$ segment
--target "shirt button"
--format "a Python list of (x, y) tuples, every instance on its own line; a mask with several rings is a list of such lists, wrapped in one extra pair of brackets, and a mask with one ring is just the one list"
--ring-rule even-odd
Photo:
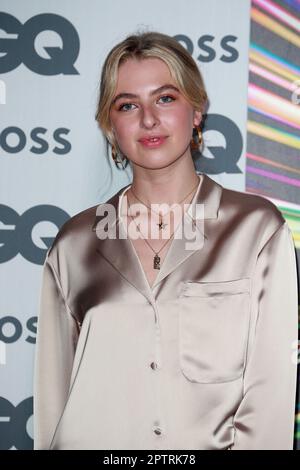
[(157, 367), (158, 367), (156, 362), (152, 362), (151, 365), (150, 365), (153, 370), (157, 369)]
[(162, 432), (160, 428), (158, 427), (154, 429), (154, 433), (158, 435), (161, 435)]

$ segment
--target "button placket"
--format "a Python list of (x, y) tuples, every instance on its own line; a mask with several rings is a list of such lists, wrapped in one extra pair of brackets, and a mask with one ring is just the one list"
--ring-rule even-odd
[(161, 375), (160, 376), (161, 362), (161, 334), (158, 309), (154, 300), (152, 304), (155, 314), (155, 322), (154, 329), (155, 327), (154, 349), (154, 355), (153, 359), (150, 363), (150, 367), (155, 374), (156, 408), (155, 412), (157, 417), (153, 423), (152, 431), (154, 435), (158, 438), (162, 437), (163, 431), (161, 425), (161, 420), (163, 417), (161, 411), (160, 381)]

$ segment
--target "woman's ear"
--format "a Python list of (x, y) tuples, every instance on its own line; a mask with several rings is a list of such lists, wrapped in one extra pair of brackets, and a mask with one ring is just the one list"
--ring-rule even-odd
[(202, 118), (202, 113), (200, 111), (196, 111), (195, 109), (194, 113), (194, 117), (193, 122), (195, 127), (199, 126), (201, 122)]

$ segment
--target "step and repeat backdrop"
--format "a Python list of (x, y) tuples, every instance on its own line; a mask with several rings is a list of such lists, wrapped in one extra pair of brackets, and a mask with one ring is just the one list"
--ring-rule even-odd
[(60, 227), (68, 218), (89, 207), (107, 200), (122, 187), (131, 182), (132, 176), (130, 166), (123, 171), (116, 168), (107, 152), (105, 141), (94, 119), (102, 64), (110, 49), (132, 32), (156, 30), (170, 35), (186, 47), (197, 63), (204, 77), (210, 101), (204, 132), (204, 150), (195, 159), (196, 170), (204, 172), (225, 187), (259, 194), (273, 201), (280, 209), (292, 229), (299, 260), (300, 240), (299, 208), (300, 204), (300, 166), (299, 161), (300, 135), (299, 1), (236, 0), (189, 0), (188, 4), (178, 0), (144, 2), (140, 0), (91, 0), (87, 3), (83, 0), (28, 0), (0, 0), (0, 303), (0, 449), (33, 449), (33, 369), (42, 267), (46, 253)]

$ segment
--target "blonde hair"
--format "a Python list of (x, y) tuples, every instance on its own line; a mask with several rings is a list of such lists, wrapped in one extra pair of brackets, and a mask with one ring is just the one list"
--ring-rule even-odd
[(109, 143), (119, 150), (111, 128), (110, 117), (110, 110), (117, 84), (117, 79), (119, 66), (128, 59), (132, 58), (137, 59), (158, 58), (164, 61), (169, 68), (171, 76), (184, 96), (194, 109), (201, 111), (203, 113), (208, 99), (204, 84), (203, 79), (195, 61), (186, 49), (172, 37), (155, 31), (148, 31), (127, 36), (123, 41), (114, 46), (107, 56), (103, 65), (100, 82), (99, 99), (95, 118)]

